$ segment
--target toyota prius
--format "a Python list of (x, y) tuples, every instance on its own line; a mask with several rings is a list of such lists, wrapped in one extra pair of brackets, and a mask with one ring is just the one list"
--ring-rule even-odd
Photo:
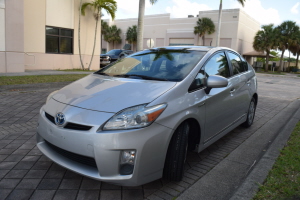
[(177, 47), (154, 48), (135, 53), (125, 58), (110, 64), (98, 71), (70, 84), (63, 88), (50, 94), (47, 99), (46, 103), (40, 110), (37, 131), (37, 145), (41, 152), (56, 163), (68, 169), (96, 180), (127, 186), (137, 186), (163, 177), (173, 181), (180, 181), (184, 172), (184, 165), (188, 150), (197, 152), (201, 151), (241, 124), (246, 127), (252, 126), (258, 99), (256, 75), (252, 67), (236, 51), (226, 48), (214, 47), (181, 46)]

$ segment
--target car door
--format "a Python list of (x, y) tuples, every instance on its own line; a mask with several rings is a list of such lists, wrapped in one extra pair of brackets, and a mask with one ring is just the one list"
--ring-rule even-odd
[(229, 128), (234, 122), (236, 119), (236, 111), (238, 107), (236, 104), (237, 100), (235, 94), (235, 80), (232, 76), (232, 72), (226, 55), (224, 51), (219, 51), (210, 57), (204, 66), (205, 73), (207, 78), (212, 75), (219, 75), (224, 77), (228, 79), (228, 86), (221, 88), (212, 88), (208, 94), (206, 94), (206, 102), (205, 125), (204, 144), (210, 141), (214, 138), (225, 132), (228, 132)]
[(236, 120), (246, 115), (249, 105), (251, 99), (249, 96), (249, 92), (248, 77), (247, 75), (248, 71), (240, 57), (237, 53), (231, 51), (227, 51), (228, 61), (229, 59), (229, 65), (230, 65), (232, 69), (232, 73), (233, 73), (231, 78), (232, 86), (234, 90), (232, 94), (235, 98), (235, 104), (236, 102), (234, 113), (233, 115)]

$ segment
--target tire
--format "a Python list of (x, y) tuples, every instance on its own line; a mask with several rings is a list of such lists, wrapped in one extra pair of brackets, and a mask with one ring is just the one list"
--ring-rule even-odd
[(247, 118), (245, 122), (242, 125), (247, 128), (251, 126), (253, 123), (254, 118), (256, 109), (256, 101), (254, 97), (252, 97), (248, 110), (247, 114)]
[(189, 125), (186, 121), (177, 128), (171, 140), (168, 148), (167, 155), (165, 160), (165, 164), (164, 168), (163, 177), (171, 181), (180, 181), (182, 178), (184, 170), (184, 165), (185, 163), (188, 146), (188, 141)]

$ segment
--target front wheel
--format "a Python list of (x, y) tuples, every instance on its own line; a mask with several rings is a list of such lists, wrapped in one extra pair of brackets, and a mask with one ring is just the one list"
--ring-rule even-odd
[(189, 124), (186, 122), (184, 122), (177, 128), (170, 142), (165, 162), (164, 170), (163, 175), (164, 173), (164, 178), (166, 178), (172, 181), (180, 181), (182, 178), (184, 169), (184, 165), (186, 158), (188, 143)]
[(252, 97), (249, 107), (247, 115), (247, 119), (246, 120), (242, 125), (247, 128), (251, 126), (253, 123), (254, 118), (256, 109), (256, 101), (254, 97)]

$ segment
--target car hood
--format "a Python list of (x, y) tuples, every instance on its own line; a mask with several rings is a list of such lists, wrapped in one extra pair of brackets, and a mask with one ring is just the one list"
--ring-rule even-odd
[(149, 103), (176, 85), (176, 82), (157, 81), (137, 79), (122, 78), (105, 76), (92, 74), (69, 85), (56, 92), (52, 97), (56, 101), (66, 104), (86, 109), (104, 112), (110, 112), (115, 113), (120, 111), (123, 109), (137, 105)]

